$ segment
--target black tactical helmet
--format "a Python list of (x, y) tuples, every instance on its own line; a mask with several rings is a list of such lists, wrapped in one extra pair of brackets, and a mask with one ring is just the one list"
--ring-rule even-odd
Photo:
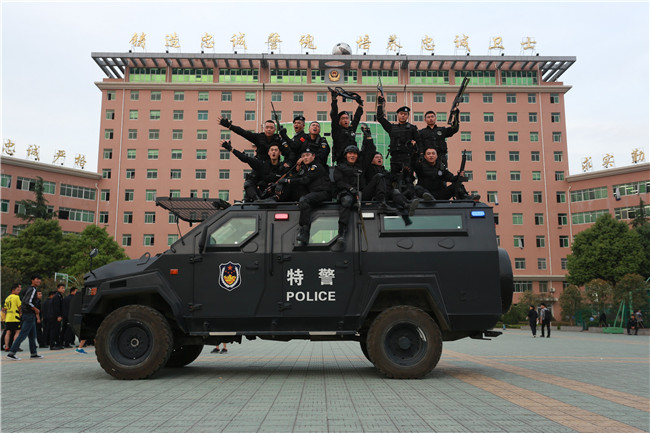
[(348, 145), (344, 150), (344, 154), (351, 152), (358, 154), (359, 154), (359, 150), (357, 146), (353, 145)]

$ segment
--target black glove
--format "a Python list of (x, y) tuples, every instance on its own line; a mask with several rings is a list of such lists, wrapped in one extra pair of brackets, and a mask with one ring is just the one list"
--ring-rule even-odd
[(367, 124), (361, 124), (360, 127), (361, 130), (365, 138), (372, 138), (371, 132), (370, 129)]
[(356, 188), (352, 187), (350, 187), (348, 191), (351, 192), (349, 193), (356, 196), (358, 192)]
[(286, 178), (282, 178), (277, 181), (278, 186), (279, 185), (282, 185), (288, 183), (289, 179), (285, 177)]
[(281, 127), (279, 131), (279, 134), (282, 135), (286, 134), (287, 133), (287, 129), (283, 127)]
[(385, 102), (385, 98), (383, 96), (379, 95), (378, 97), (377, 95), (377, 100), (379, 104), (383, 104)]
[(363, 106), (363, 98), (362, 100), (361, 96), (357, 96), (355, 99), (357, 103), (361, 106)]
[(336, 100), (338, 96), (338, 92), (334, 91), (331, 91), (331, 94), (332, 100)]
[(221, 118), (220, 123), (220, 125), (225, 127), (229, 129), (232, 124), (232, 122), (226, 118)]
[(232, 146), (230, 141), (224, 141), (221, 146), (229, 152), (233, 151), (232, 150)]
[(459, 116), (460, 110), (457, 108), (453, 110), (452, 113), (453, 115), (457, 117)]

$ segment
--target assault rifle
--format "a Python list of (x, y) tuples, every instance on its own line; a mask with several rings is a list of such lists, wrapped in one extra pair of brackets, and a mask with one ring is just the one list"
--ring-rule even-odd
[(347, 91), (340, 87), (336, 87), (333, 89), (330, 87), (328, 87), (328, 90), (333, 93), (337, 94), (343, 98), (343, 103), (347, 99), (355, 100), (356, 102), (361, 103), (362, 99), (360, 95), (359, 94), (355, 92), (351, 92)]
[(470, 81), (468, 76), (465, 76), (463, 80), (456, 96), (453, 101), (448, 121), (448, 124), (451, 125), (454, 114), (454, 112), (457, 108), (462, 99), (464, 93), (466, 88)]
[[(378, 76), (378, 78), (377, 91), (378, 91), (381, 98), (383, 99), (384, 97), (384, 93), (382, 81), (380, 76)], [(379, 98), (376, 98), (375, 111), (375, 112), (379, 112), (378, 111)], [(384, 111), (386, 110), (381, 110)]]
[(281, 127), (279, 118), (275, 109), (274, 106), (273, 102), (271, 102), (272, 110), (274, 119), (276, 124), (277, 132), (279, 135)]
[(465, 176), (461, 176), (460, 173), (462, 173), (465, 169), (466, 161), (467, 159), (466, 150), (465, 148), (462, 152), (462, 158), (460, 168), (458, 172), (459, 178), (458, 176), (458, 180), (461, 182), (467, 182), (468, 180), (469, 179)]

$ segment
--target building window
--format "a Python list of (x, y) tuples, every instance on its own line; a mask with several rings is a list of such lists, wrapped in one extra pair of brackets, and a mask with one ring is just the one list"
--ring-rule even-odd
[(317, 102), (327, 102), (327, 92), (317, 92)]
[(560, 113), (551, 113), (551, 122), (554, 123), (559, 123), (560, 121)]
[(220, 160), (229, 160), (230, 158), (230, 152), (226, 150), (220, 150)]
[(467, 131), (463, 131), (462, 133), (461, 131), (461, 142), (470, 142), (471, 140), (471, 132)]
[(513, 181), (520, 181), (521, 179), (521, 175), (520, 171), (511, 171), (510, 174), (510, 180)]
[(111, 110), (107, 109), (105, 113), (105, 118), (108, 120), (114, 120), (115, 118), (115, 114), (114, 110)]
[(146, 246), (153, 246), (154, 244), (154, 234), (144, 234), (143, 237), (143, 245)]
[(103, 201), (109, 201), (110, 199), (110, 190), (106, 189), (102, 189), (100, 193), (100, 200)]
[(256, 93), (254, 92), (245, 92), (245, 101), (248, 102), (254, 102), (256, 99)]
[(173, 120), (177, 120), (180, 121), (184, 120), (184, 110), (173, 110)]
[(146, 190), (145, 195), (145, 200), (149, 202), (152, 202), (156, 200), (156, 190)]
[(390, 93), (386, 93), (386, 102), (395, 103), (397, 102), (397, 94), (393, 92), (388, 92)]
[(523, 270), (526, 269), (526, 263), (525, 258), (516, 258), (514, 259), (515, 265), (515, 269), (519, 270)]
[(514, 247), (523, 249), (524, 247), (524, 236), (522, 235), (514, 235), (513, 238)]
[(174, 160), (181, 160), (182, 158), (182, 150), (180, 149), (172, 149), (171, 152), (171, 159)]
[(115, 100), (116, 98), (116, 91), (112, 90), (108, 90), (110, 91), (107, 91), (107, 100)]
[(483, 101), (483, 103), (489, 103), (489, 104), (493, 103), (493, 97), (492, 93), (483, 93), (482, 97)]
[(209, 190), (202, 190), (202, 198), (206, 199), (209, 198)]
[(170, 212), (168, 215), (168, 223), (171, 224), (175, 224), (178, 222), (178, 218), (174, 214)]
[(539, 171), (533, 171), (532, 174), (532, 180), (535, 181), (540, 181), (541, 179), (541, 172)]
[(178, 235), (176, 234), (168, 234), (168, 240), (167, 245), (170, 246), (175, 243), (178, 239)]
[(508, 142), (518, 142), (518, 132), (508, 132)]
[(195, 172), (195, 179), (206, 179), (206, 170), (204, 169), (196, 169)]
[(318, 111), (317, 114), (317, 121), (326, 121), (327, 119), (327, 112), (325, 111)]
[(254, 151), (251, 149), (246, 149), (245, 151), (244, 149), (244, 154), (249, 157), (254, 157)]
[(472, 151), (468, 151), (470, 150), (466, 151), (465, 150), (466, 161), (472, 161)]
[[(547, 268), (546, 258), (538, 258), (538, 270), (546, 270)], [(543, 282), (540, 282), (540, 286), (541, 284)], [(541, 289), (540, 290), (541, 292)]]
[(123, 213), (123, 223), (125, 224), (129, 224), (133, 223), (133, 212), (129, 211)]
[(230, 110), (222, 110), (221, 113), (221, 117), (230, 120), (232, 120), (232, 115)]
[(511, 104), (513, 104), (517, 102), (517, 98), (516, 94), (512, 93), (507, 93), (506, 96), (506, 103)]
[(368, 112), (366, 112), (366, 120), (369, 121), (375, 121), (377, 120), (376, 116), (376, 112), (370, 111)]
[(561, 268), (562, 270), (566, 270), (567, 268), (568, 259), (566, 258), (561, 258)]
[(137, 139), (137, 129), (129, 129), (128, 132), (128, 138), (129, 140), (133, 140)]
[(228, 169), (220, 169), (219, 172), (219, 179), (221, 180), (225, 180), (230, 179), (230, 170)]
[(223, 140), (229, 140), (231, 137), (231, 132), (227, 130), (222, 130), (220, 133), (220, 139)]
[(229, 190), (219, 190), (218, 195), (220, 200), (228, 201), (229, 199)]
[(522, 201), (522, 195), (520, 191), (512, 191), (511, 194), (511, 199), (512, 203), (521, 203)]
[(157, 179), (157, 169), (147, 169), (146, 178), (149, 179)]
[[(67, 219), (73, 221), (92, 223), (94, 222), (94, 212), (86, 210), (66, 208), (61, 206), (59, 209), (59, 219)], [(61, 216), (67, 212), (67, 218)]]
[(255, 121), (255, 111), (245, 111), (245, 121)]
[(563, 226), (568, 224), (568, 219), (567, 214), (563, 213), (559, 213), (561, 214), (558, 214), (558, 224), (559, 226)]
[(537, 132), (531, 132), (529, 133), (530, 141), (533, 142), (539, 142), (539, 133)]
[(498, 213), (494, 213), (493, 215), (494, 219), (494, 223), (495, 225), (499, 225), (499, 215)]
[(509, 154), (509, 161), (514, 162), (519, 162), (520, 160), (519, 151), (510, 151)]
[(495, 171), (487, 171), (486, 174), (486, 180), (491, 181), (496, 181), (497, 179), (497, 172)]
[(472, 181), (473, 179), (473, 171), (465, 170), (465, 177), (467, 177), (468, 181)]
[(293, 92), (293, 101), (296, 102), (304, 102), (304, 93), (302, 92)]
[(175, 91), (174, 94), (174, 101), (184, 101), (184, 92), (182, 91)]
[(105, 148), (103, 151), (103, 159), (112, 159), (112, 149), (108, 148)]
[(150, 100), (153, 101), (160, 101), (161, 99), (161, 92), (159, 91), (151, 91), (150, 96)]
[(540, 152), (538, 151), (531, 151), (531, 161), (534, 162), (539, 162), (540, 160)]
[(134, 200), (134, 190), (128, 189), (126, 190), (125, 191), (125, 201), (129, 202)]
[(149, 132), (149, 140), (157, 140), (159, 139), (159, 135), (160, 133), (158, 129), (150, 129)]
[(555, 174), (555, 180), (558, 181), (563, 181), (565, 177), (564, 175), (564, 171), (556, 171)]
[(145, 212), (144, 217), (144, 223), (147, 224), (154, 224), (155, 222), (155, 212)]
[(159, 156), (159, 153), (158, 149), (148, 149), (148, 159), (151, 160), (157, 160)]
[(558, 143), (562, 141), (562, 133), (560, 132), (553, 132), (552, 134), (552, 138), (553, 142)]
[(494, 142), (495, 140), (495, 133), (493, 132), (484, 132), (484, 141), (487, 142)]
[(196, 159), (199, 160), (203, 160), (207, 159), (207, 149), (197, 149), (196, 152)]
[(511, 123), (515, 123), (518, 121), (518, 117), (516, 112), (511, 112), (507, 113), (507, 122)]
[(172, 140), (182, 140), (183, 138), (183, 130), (172, 130)]
[(535, 225), (543, 225), (544, 223), (544, 214), (540, 213), (536, 213), (534, 217), (535, 223)]
[(208, 101), (209, 99), (209, 92), (205, 91), (199, 91), (198, 94), (198, 101), (203, 102)]
[[(413, 93), (413, 102), (416, 103), (423, 103), (423, 93)], [(375, 100), (371, 101), (368, 100), (368, 102), (375, 102), (376, 98), (376, 94), (372, 94)], [(368, 94), (368, 96), (371, 96), (371, 94)]]
[(496, 161), (496, 151), (485, 151), (485, 160), (488, 161)]
[(537, 103), (536, 102), (536, 94), (532, 93), (529, 93), (528, 96), (528, 103), (531, 104)]
[(197, 140), (207, 140), (208, 138), (208, 134), (207, 130), (197, 130)]
[[(447, 121), (447, 114), (444, 112), (440, 112), (436, 113), (436, 119), (438, 123), (443, 123)], [(395, 115), (393, 116), (395, 119), (395, 120), (392, 121), (396, 121), (396, 113), (391, 113)]]
[(3, 174), (1, 176), (1, 181), (0, 186), (4, 188), (11, 188), (11, 183), (12, 177), (11, 175)]
[(180, 197), (180, 190), (172, 189), (169, 193), (169, 197), (173, 198), (177, 198)]
[(190, 191), (190, 197), (192, 198), (197, 197), (197, 190), (193, 189), (191, 190)]
[(114, 133), (113, 129), (105, 129), (104, 138), (108, 140), (109, 140), (113, 139)]
[(487, 194), (489, 203), (496, 203), (498, 202), (497, 193), (496, 191), (488, 191)]
[(102, 178), (106, 179), (110, 179), (111, 177), (111, 169), (102, 169)]
[(129, 120), (138, 120), (139, 116), (139, 111), (133, 109), (129, 111)]
[(437, 93), (436, 96), (436, 103), (445, 103), (446, 101), (446, 94), (444, 93)]
[(123, 234), (122, 237), (122, 246), (131, 246), (131, 242), (132, 238), (130, 234)]
[(282, 100), (282, 92), (272, 92), (271, 97), (271, 101), (274, 102), (281, 102)]
[(170, 178), (173, 179), (181, 179), (181, 169), (171, 169), (170, 172)]
[(282, 83), (286, 84), (291, 83), (299, 84), (303, 83), (307, 83), (307, 69), (270, 69), (270, 83)]
[(556, 202), (559, 203), (566, 203), (566, 193), (563, 191), (559, 191), (557, 192), (556, 193)]
[(416, 122), (423, 122), (424, 120), (424, 113), (422, 112), (414, 112), (413, 115), (413, 121)]
[(1, 212), (3, 213), (7, 213), (9, 212), (9, 208), (10, 202), (9, 200), (2, 199), (1, 202)]
[(559, 104), (559, 94), (550, 94), (550, 103), (553, 104)]
[(568, 248), (569, 246), (569, 237), (565, 235), (561, 235), (560, 237), (559, 235), (559, 240), (560, 248)]
[(206, 110), (199, 110), (198, 112), (198, 116), (197, 116), (199, 121), (207, 121), (208, 119), (208, 111)]
[(563, 158), (563, 152), (561, 151), (554, 151), (554, 161), (557, 162), (562, 162)]
[(541, 235), (540, 236), (536, 236), (536, 247), (540, 248), (544, 248), (545, 246), (545, 236)]
[(512, 219), (513, 225), (523, 225), (523, 214), (521, 213), (513, 213), (512, 215)]
[(228, 91), (223, 91), (221, 95), (221, 101), (224, 102), (231, 102), (232, 100), (232, 92)]
[(150, 110), (150, 120), (160, 120), (160, 110)]
[(492, 112), (484, 112), (483, 114), (484, 122), (487, 123), (493, 123), (494, 121), (494, 113)]
[(529, 122), (532, 123), (537, 123), (537, 113), (535, 112), (530, 112), (529, 115)]

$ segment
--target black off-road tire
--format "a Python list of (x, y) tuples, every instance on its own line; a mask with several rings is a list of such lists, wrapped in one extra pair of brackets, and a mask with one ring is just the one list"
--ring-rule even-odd
[(149, 378), (168, 362), (173, 348), (173, 334), (168, 322), (162, 314), (156, 310), (142, 305), (130, 305), (119, 308), (107, 316), (101, 324), (97, 332), (95, 344), (97, 358), (102, 368), (109, 374), (118, 379), (128, 380)]
[(370, 362), (374, 364), (368, 353), (366, 336), (362, 334), (362, 338), (360, 342), (360, 347), (364, 355)]
[(189, 345), (181, 346), (173, 350), (165, 366), (166, 367), (176, 368), (185, 366), (193, 362), (201, 353), (205, 345), (201, 344), (199, 345)]
[(439, 361), (442, 351), (442, 337), (439, 327), (430, 315), (418, 308), (410, 306), (395, 306), (384, 311), (375, 318), (370, 327), (367, 338), (367, 346), (369, 355), (376, 368), (389, 378), (406, 379), (422, 378), (431, 372)]

